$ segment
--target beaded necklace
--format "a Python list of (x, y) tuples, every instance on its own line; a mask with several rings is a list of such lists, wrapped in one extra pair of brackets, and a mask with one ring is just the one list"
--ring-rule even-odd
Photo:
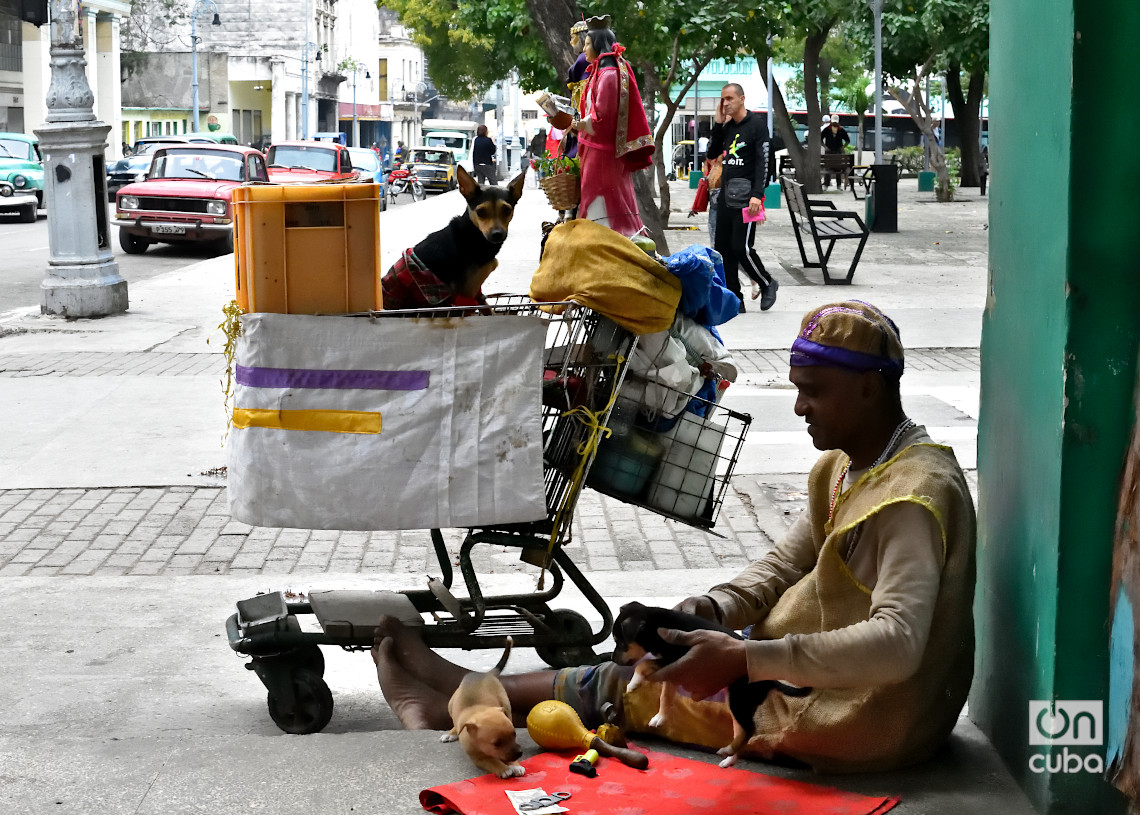
[[(873, 469), (887, 459), (893, 451), (904, 433), (916, 425), (909, 417), (905, 419), (897, 426), (888, 443), (877, 459), (871, 464), (869, 469)], [(832, 519), (840, 489), (850, 469), (851, 461), (849, 457), (834, 486), (830, 502), (828, 520)], [(848, 555), (853, 546), (848, 549)]]

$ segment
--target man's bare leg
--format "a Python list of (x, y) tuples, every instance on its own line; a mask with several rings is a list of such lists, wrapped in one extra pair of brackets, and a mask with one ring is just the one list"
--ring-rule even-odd
[[(389, 674), (388, 683), (402, 706), (406, 701), (412, 709), (421, 710), (425, 706), (442, 709), (446, 722), (434, 729), (449, 729), (451, 724), (446, 708), (451, 695), (469, 670), (446, 660), (426, 645), (415, 628), (403, 625), (398, 619), (385, 615), (379, 621), (373, 653), (382, 689), (391, 706), (396, 710), (396, 704), (389, 696), (384, 673)], [(534, 705), (553, 698), (555, 670), (502, 676), (501, 680), (510, 700), (516, 726), (525, 726), (526, 715)], [(414, 713), (409, 716), (410, 721), (440, 721), (423, 713)], [(403, 723), (405, 718), (397, 711)], [(406, 721), (405, 727), (413, 729)], [(390, 664), (382, 667), (382, 661)]]
[(377, 675), (384, 697), (405, 728), (409, 730), (448, 730), (453, 725), (447, 707), (449, 696), (428, 686), (405, 670), (397, 658), (397, 646), (394, 638), (382, 636), (378, 631), (372, 655), (377, 667)]
[(398, 619), (389, 615), (383, 615), (377, 624), (376, 643), (387, 637), (393, 641), (394, 655), (405, 671), (426, 685), (450, 697), (469, 670), (446, 660), (426, 645), (415, 627), (406, 626)]

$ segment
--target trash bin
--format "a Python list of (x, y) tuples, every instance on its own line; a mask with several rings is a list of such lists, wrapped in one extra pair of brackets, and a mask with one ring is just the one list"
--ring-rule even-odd
[(765, 209), (775, 209), (781, 207), (781, 188), (779, 183), (773, 183), (766, 186), (765, 191)]
[(918, 192), (934, 192), (936, 174), (932, 171), (921, 171), (918, 175)]
[(870, 230), (877, 232), (897, 232), (897, 202), (898, 168), (895, 164), (875, 164), (870, 166), (872, 177), (871, 188), (866, 198), (866, 221)]
[(689, 188), (694, 190), (698, 187), (700, 179), (704, 177), (704, 172), (695, 170), (690, 172), (688, 176)]

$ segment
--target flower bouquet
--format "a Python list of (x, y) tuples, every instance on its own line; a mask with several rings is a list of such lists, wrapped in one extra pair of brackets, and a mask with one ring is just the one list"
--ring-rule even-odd
[(559, 211), (572, 209), (577, 206), (580, 200), (580, 167), (578, 159), (562, 156), (552, 157), (549, 153), (537, 160), (537, 168), (540, 173), (540, 182), (552, 208)]

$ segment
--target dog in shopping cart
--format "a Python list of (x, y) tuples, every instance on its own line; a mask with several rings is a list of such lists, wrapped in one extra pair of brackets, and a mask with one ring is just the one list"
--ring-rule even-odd
[[(612, 658), (617, 664), (634, 666), (634, 675), (626, 687), (629, 692), (650, 680), (657, 670), (680, 659), (690, 649), (686, 645), (667, 642), (659, 633), (661, 628), (683, 631), (708, 630), (718, 631), (739, 639), (743, 638), (739, 632), (706, 618), (672, 609), (647, 606), (634, 601), (621, 607), (613, 627), (615, 646)], [(789, 696), (800, 697), (808, 695), (813, 688), (792, 686), (775, 680), (752, 682), (743, 677), (728, 687), (729, 707), (733, 717), (733, 740), (717, 753), (725, 757), (720, 766), (729, 767), (735, 764), (738, 754), (754, 732), (754, 713), (771, 691), (777, 690)], [(672, 683), (664, 682), (661, 687), (658, 712), (648, 723), (651, 727), (660, 727), (669, 719), (676, 690)]]
[(512, 637), (507, 636), (504, 653), (494, 668), (488, 673), (471, 672), (465, 675), (449, 701), (448, 710), (453, 722), (452, 729), (440, 737), (443, 742), (459, 741), (475, 765), (480, 769), (504, 779), (525, 775), (525, 769), (517, 762), (523, 753), (517, 742), (509, 698), (498, 677), (508, 660), (513, 643)]
[(462, 166), (457, 166), (458, 188), (466, 204), (465, 211), (452, 219), (444, 228), (432, 233), (404, 253), (382, 278), (383, 303), (386, 310), (397, 310), (436, 307), (486, 305), (482, 290), (483, 283), (498, 265), (497, 255), (507, 237), (510, 223), (523, 190), (526, 168), (505, 187), (480, 185)]

